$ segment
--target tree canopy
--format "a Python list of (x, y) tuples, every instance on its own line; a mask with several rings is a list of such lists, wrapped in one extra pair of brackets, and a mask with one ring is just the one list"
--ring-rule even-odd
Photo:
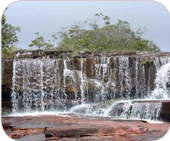
[(29, 43), (29, 47), (36, 47), (40, 50), (41, 49), (49, 50), (50, 49), (54, 49), (55, 45), (55, 40), (57, 40), (57, 37), (54, 35), (52, 35), (53, 40), (51, 41), (52, 40), (45, 41), (45, 40), (43, 36), (40, 36), (39, 32), (34, 33), (38, 36), (33, 40), (32, 40), (30, 45)]
[(2, 28), (2, 32), (1, 36), (2, 34), (1, 38), (2, 46), (2, 51), (5, 51), (12, 47), (15, 47), (15, 45), (18, 41), (17, 32), (20, 32), (20, 27), (16, 26), (12, 26), (12, 25), (6, 22), (6, 17), (3, 13), (1, 22)]
[[(111, 20), (109, 16), (106, 15), (106, 16), (101, 13), (99, 15), (98, 13), (94, 15), (94, 18), (84, 22), (77, 22), (73, 25), (66, 28), (60, 32), (58, 32), (59, 37), (60, 36), (61, 40), (58, 45), (58, 49), (60, 50), (65, 49), (76, 51), (80, 51), (86, 49), (90, 51), (158, 51), (160, 50), (158, 46), (151, 41), (142, 38), (142, 35), (146, 32), (146, 28), (140, 28), (136, 31), (133, 31), (130, 24), (126, 21), (122, 21), (120, 20), (116, 23), (115, 24), (111, 24)], [(98, 23), (101, 18), (101, 16), (104, 23), (100, 28)]]
[[(71, 50), (76, 53), (78, 53), (82, 50), (95, 51), (160, 51), (159, 47), (152, 41), (142, 38), (143, 34), (148, 30), (144, 27), (140, 28), (136, 31), (132, 30), (131, 26), (129, 22), (125, 21), (118, 20), (118, 22), (114, 24), (111, 23), (111, 18), (108, 16), (101, 13), (97, 13), (91, 18), (83, 22), (76, 22), (72, 25), (68, 27), (60, 29), (62, 30), (52, 35), (52, 39), (47, 40), (37, 32), (35, 33), (37, 37), (28, 45), (31, 47), (36, 47), (39, 49), (43, 49), (47, 50), (51, 49), (64, 50)], [(1, 38), (2, 44), (2, 54), (6, 52), (7, 56), (10, 52), (16, 49), (15, 45), (18, 41), (17, 32), (20, 32), (20, 27), (16, 26), (12, 26), (12, 25), (6, 22), (6, 17), (3, 13), (1, 22), (2, 28), (2, 34)], [(101, 19), (103, 24), (101, 26)]]

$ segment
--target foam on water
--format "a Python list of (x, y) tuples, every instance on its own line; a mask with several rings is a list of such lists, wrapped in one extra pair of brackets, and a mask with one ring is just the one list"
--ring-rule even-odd
[(22, 113), (10, 114), (4, 116), (16, 117), (31, 116), (37, 116), (50, 115), (57, 116), (66, 117), (70, 117), (68, 114), (68, 112), (51, 112), (46, 111), (42, 112), (26, 112)]
[(166, 88), (169, 87), (170, 87), (170, 60), (169, 62), (161, 67), (156, 74), (155, 84), (155, 88), (154, 91), (152, 91), (150, 98), (155, 99), (169, 99), (170, 97), (170, 88)]
[(92, 105), (88, 104), (80, 104), (82, 105), (78, 105), (71, 108), (68, 112), (71, 113), (77, 113), (88, 114), (92, 111), (91, 108), (92, 110)]

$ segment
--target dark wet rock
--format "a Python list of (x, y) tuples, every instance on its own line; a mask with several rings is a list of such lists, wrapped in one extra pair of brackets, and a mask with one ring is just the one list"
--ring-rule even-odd
[(76, 58), (70, 60), (70, 66), (72, 67), (67, 67), (71, 70), (76, 70), (80, 71), (81, 69), (80, 60)]
[(84, 54), (85, 55), (92, 54), (92, 52), (87, 50), (83, 50), (79, 52), (81, 53), (79, 54), (83, 55)]
[(170, 101), (164, 101), (163, 103), (162, 101), (162, 106), (160, 114), (160, 116), (162, 119), (167, 121), (170, 122), (170, 109), (169, 111), (170, 105)]
[(16, 57), (19, 58), (34, 58), (32, 59), (40, 58), (44, 58), (42, 57), (49, 58), (58, 58), (63, 57), (64, 54), (64, 56), (67, 55), (69, 53), (73, 52), (69, 50), (54, 51), (52, 50), (49, 51), (45, 50), (23, 50), (21, 51), (16, 51)]
[[(163, 56), (170, 56), (170, 53), (168, 52), (156, 52), (148, 51), (144, 52), (136, 51), (128, 51), (130, 52), (125, 51), (109, 52), (98, 52), (100, 51), (92, 52), (87, 50), (83, 50), (80, 52), (80, 56), (71, 56), (75, 58), (83, 57), (81, 58), (95, 57), (99, 57), (103, 56), (103, 55), (108, 57), (117, 56), (131, 56), (136, 57), (134, 56), (142, 57), (146, 57)], [(40, 58), (44, 58), (42, 57), (49, 58), (62, 58), (73, 52), (70, 50), (64, 50), (58, 51), (50, 50), (52, 51), (42, 50), (23, 50), (21, 51), (17, 51), (16, 54), (18, 58), (35, 58), (33, 59)]]
[(87, 136), (91, 136), (96, 134), (100, 131), (98, 129), (94, 127), (89, 127), (87, 124), (87, 127), (83, 126), (69, 126), (65, 127), (61, 126), (63, 127), (51, 128), (46, 128), (45, 132), (44, 130), (45, 137), (48, 137), (46, 138), (51, 137), (76, 137)]
[(11, 59), (2, 59), (2, 64), (1, 68), (2, 76), (1, 74), (2, 79), (0, 80), (2, 80), (1, 85), (2, 83), (1, 91), (2, 89), (2, 111), (10, 112), (12, 107), (12, 104), (10, 100), (11, 99), (12, 85), (13, 69), (13, 60)]

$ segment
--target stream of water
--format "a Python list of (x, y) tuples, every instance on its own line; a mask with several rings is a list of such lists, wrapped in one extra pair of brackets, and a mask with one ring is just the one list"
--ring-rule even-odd
[[(155, 57), (151, 58), (154, 62), (147, 65), (142, 64), (143, 59), (139, 58), (133, 60), (129, 57), (122, 56), (118, 57), (106, 57), (104, 56), (100, 58), (94, 58), (90, 60), (81, 57), (76, 63), (71, 59), (31, 59), (15, 60), (13, 64), (12, 101), (12, 114), (15, 115), (21, 113), (46, 113), (47, 111), (52, 113), (59, 112), (72, 113), (97, 116), (107, 116), (120, 119), (139, 119), (158, 120), (161, 107), (161, 102), (155, 100), (168, 100), (170, 91), (169, 87), (170, 85), (170, 58), (166, 57)], [(148, 99), (153, 102), (137, 102), (140, 101), (147, 101)]]

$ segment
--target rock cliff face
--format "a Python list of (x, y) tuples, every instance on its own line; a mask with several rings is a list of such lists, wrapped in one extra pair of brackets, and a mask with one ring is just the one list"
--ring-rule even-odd
[(4, 108), (8, 107), (6, 108), (11, 108), (11, 102), (10, 102), (12, 90), (12, 88), (11, 90), (12, 86), (13, 70), (13, 60), (11, 59), (2, 59), (2, 65), (1, 69), (2, 79), (1, 78), (2, 86), (2, 107)]
[(79, 56), (75, 56), (71, 58), (68, 58), (68, 52), (62, 52), (62, 58), (58, 58), (60, 55), (56, 57), (54, 52), (52, 56), (48, 54), (42, 57), (35, 59), (26, 58), (28, 59), (2, 60), (2, 90), (3, 102), (7, 101), (9, 102), (12, 95), (13, 106), (15, 111), (20, 110), (27, 110), (34, 109), (43, 110), (45, 109), (50, 110), (54, 108), (57, 109), (67, 109), (74, 105), (85, 102), (90, 103), (105, 102), (111, 99), (143, 98), (149, 96), (155, 85), (154, 82), (157, 71), (160, 67), (168, 62), (170, 57), (170, 53), (162, 52), (125, 52), (107, 53), (103, 52), (87, 53), (89, 54), (84, 53)]

